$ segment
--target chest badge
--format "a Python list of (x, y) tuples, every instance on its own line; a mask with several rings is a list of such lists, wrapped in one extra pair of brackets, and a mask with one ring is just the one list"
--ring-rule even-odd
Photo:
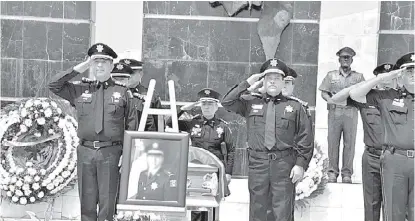
[(192, 129), (191, 135), (193, 135), (200, 136), (201, 134), (202, 128), (200, 128), (200, 125), (195, 125)]
[(293, 113), (293, 107), (290, 105), (289, 105), (285, 107), (285, 112), (291, 113), (292, 111)]
[(219, 138), (221, 138), (221, 134), (222, 135), (224, 131), (222, 127), (218, 127), (216, 130), (217, 133)]
[(154, 181), (151, 185), (151, 190), (156, 190), (158, 188), (158, 184), (155, 182)]
[(114, 92), (112, 96), (113, 102), (117, 102), (118, 103), (121, 97), (121, 94), (118, 92)]
[(82, 95), (81, 95), (84, 100), (85, 100), (91, 97), (92, 95), (92, 93), (91, 95), (87, 89)]

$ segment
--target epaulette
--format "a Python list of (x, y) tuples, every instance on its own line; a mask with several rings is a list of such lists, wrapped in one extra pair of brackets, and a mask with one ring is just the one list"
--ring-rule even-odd
[(126, 84), (118, 81), (114, 81), (115, 84), (119, 86), (126, 87)]
[(84, 77), (81, 79), (82, 83), (88, 83), (89, 84), (96, 83), (96, 80), (89, 79), (89, 78)]
[(144, 100), (145, 100), (146, 96), (147, 95), (143, 95), (137, 92), (134, 92), (132, 93), (134, 97)]
[(306, 102), (300, 99), (293, 96), (287, 96), (288, 99), (294, 100), (300, 103), (302, 106), (307, 107), (308, 107), (308, 102)]
[(217, 119), (227, 125), (230, 124), (228, 122), (220, 118), (217, 118)]
[(71, 83), (76, 84), (81, 84), (81, 81), (74, 81)]
[(200, 114), (196, 114), (198, 115), (193, 116), (193, 119), (201, 119), (202, 117), (202, 115)]

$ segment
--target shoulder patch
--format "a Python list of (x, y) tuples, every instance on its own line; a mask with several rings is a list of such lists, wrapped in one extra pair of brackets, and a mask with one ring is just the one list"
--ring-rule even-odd
[(114, 81), (115, 84), (119, 86), (126, 87), (126, 84), (123, 83), (118, 81)]
[(217, 119), (221, 122), (222, 122), (227, 125), (230, 124), (228, 122), (220, 118)]
[(133, 92), (132, 95), (133, 93), (133, 97), (140, 99), (145, 100), (146, 95), (143, 95), (137, 92)]

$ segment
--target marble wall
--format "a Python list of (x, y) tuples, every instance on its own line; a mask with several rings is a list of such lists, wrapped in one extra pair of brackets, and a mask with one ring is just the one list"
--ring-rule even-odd
[[(212, 8), (207, 1), (198, 2), (194, 1), (186, 2), (150, 1), (143, 4), (144, 11), (142, 57), (145, 62), (144, 70), (145, 74), (144, 82), (148, 82), (152, 77), (157, 80), (156, 89), (164, 101), (168, 99), (167, 81), (171, 79), (175, 81), (176, 99), (180, 101), (196, 101), (197, 91), (205, 87), (212, 87), (224, 95), (231, 87), (245, 79), (252, 73), (258, 72), (265, 57), (257, 31), (257, 22), (243, 18), (257, 18), (261, 17), (261, 12), (253, 9), (242, 11), (231, 22), (222, 6)], [(282, 33), (280, 45), (276, 55), (296, 70), (299, 75), (296, 85), (296, 96), (310, 103), (311, 107), (315, 105), (317, 76), (317, 62), (318, 58), (320, 2), (292, 2), (294, 10), (293, 20)], [(219, 115), (229, 122), (234, 131), (237, 150), (234, 175), (247, 175), (246, 154), (246, 131), (243, 119), (220, 109)]]
[(51, 94), (47, 88), (48, 79), (59, 71), (67, 69), (85, 58), (85, 51), (89, 48), (91, 32), (90, 34), (91, 2), (81, 2), (57, 1), (51, 2), (45, 1), (43, 2), (1, 1), (1, 8), (1, 97), (17, 97), (50, 96)]

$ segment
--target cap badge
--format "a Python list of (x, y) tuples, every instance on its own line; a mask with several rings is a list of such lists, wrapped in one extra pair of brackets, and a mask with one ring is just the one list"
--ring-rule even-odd
[(276, 67), (278, 63), (277, 60), (273, 59), (275, 60), (273, 60), (270, 62), (271, 66)]
[(387, 64), (385, 65), (384, 66), (385, 70), (389, 70), (391, 67), (391, 65)]
[(412, 54), (411, 56), (411, 60), (414, 61), (415, 61), (415, 54)]
[(124, 63), (128, 65), (131, 63), (130, 60), (125, 60)]
[(97, 44), (96, 49), (98, 52), (102, 52), (104, 48), (103, 45), (98, 45)]
[(209, 95), (210, 94), (210, 90), (206, 90), (203, 92), (207, 95)]
[(123, 69), (123, 65), (122, 64), (118, 64), (116, 68), (119, 70), (122, 70)]

